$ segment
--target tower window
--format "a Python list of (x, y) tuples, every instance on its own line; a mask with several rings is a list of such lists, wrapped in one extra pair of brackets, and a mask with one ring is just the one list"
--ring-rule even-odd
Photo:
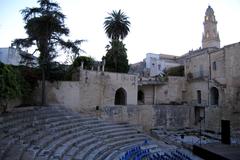
[(206, 38), (209, 38), (209, 32), (206, 33)]
[(201, 90), (197, 90), (197, 103), (200, 104), (201, 104)]
[(207, 17), (209, 16), (206, 16), (206, 20), (207, 22), (209, 18)]
[(217, 70), (216, 62), (214, 61), (212, 64), (213, 70)]

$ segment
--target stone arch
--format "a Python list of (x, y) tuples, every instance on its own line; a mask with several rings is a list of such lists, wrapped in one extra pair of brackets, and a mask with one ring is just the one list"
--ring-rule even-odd
[(212, 87), (210, 91), (210, 96), (211, 100), (210, 98), (211, 102), (210, 100), (211, 104), (212, 105), (219, 105), (219, 92), (217, 88), (216, 87)]
[(120, 88), (116, 90), (115, 95), (115, 99), (114, 104), (117, 105), (126, 105), (127, 99), (127, 93), (124, 88)]
[(139, 90), (138, 93), (138, 98), (137, 96), (138, 100), (138, 104), (144, 104), (144, 92), (141, 90)]

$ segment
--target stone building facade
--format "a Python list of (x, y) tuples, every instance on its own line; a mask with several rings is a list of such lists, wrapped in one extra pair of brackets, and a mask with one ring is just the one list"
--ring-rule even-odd
[(136, 64), (131, 64), (130, 67), (129, 73), (132, 73), (139, 74), (139, 76), (144, 77), (150, 77), (162, 75), (164, 74), (164, 71), (170, 68), (175, 67), (181, 65), (177, 60), (178, 56), (163, 54), (148, 53), (147, 52), (146, 57), (142, 62), (134, 63)]
[(192, 51), (180, 57), (183, 61), (185, 68), (186, 90), (184, 99), (191, 105), (194, 107), (194, 120), (195, 124), (199, 123), (200, 119), (204, 120), (204, 124), (206, 129), (220, 132), (221, 124), (221, 120), (228, 120), (231, 122), (231, 126), (233, 130), (240, 130), (240, 120), (239, 89), (240, 85), (238, 81), (240, 73), (239, 67), (240, 61), (240, 43), (233, 44), (220, 48), (220, 44), (219, 35), (217, 31), (217, 23), (215, 18), (213, 9), (209, 6), (206, 11), (204, 25), (203, 44), (203, 49)]
[(201, 123), (205, 128), (205, 129), (220, 132), (221, 126), (221, 120), (229, 120), (233, 131), (240, 131), (240, 84), (239, 80), (240, 76), (240, 43), (237, 43), (225, 46), (221, 48), (219, 34), (217, 30), (217, 22), (212, 8), (209, 5), (205, 13), (204, 22), (204, 30), (202, 42), (202, 48), (197, 50), (193, 50), (188, 53), (176, 58), (176, 61), (184, 66), (185, 77), (177, 77), (175, 81), (170, 78), (170, 81), (166, 82), (151, 81), (139, 82), (138, 97), (138, 104), (176, 104), (187, 104), (192, 107), (192, 115), (190, 120), (192, 124), (197, 126)]
[[(138, 74), (127, 74), (113, 73), (101, 71), (92, 71), (80, 69), (76, 81), (47, 83), (47, 102), (50, 104), (61, 104), (79, 111), (96, 111), (98, 106), (101, 108), (102, 116), (114, 120), (128, 121), (144, 125), (147, 129), (158, 126), (173, 127), (177, 128), (182, 127), (190, 127), (197, 126), (201, 123), (204, 129), (219, 132), (221, 127), (221, 120), (230, 120), (232, 131), (240, 131), (240, 43), (233, 44), (220, 48), (220, 39), (217, 30), (217, 23), (214, 14), (213, 9), (209, 6), (206, 11), (204, 21), (204, 31), (202, 44), (202, 48), (195, 50), (173, 59), (174, 63), (184, 65), (185, 77), (169, 77), (165, 80), (160, 77), (143, 77)], [(143, 64), (137, 64), (136, 67), (140, 65), (143, 70)], [(36, 99), (40, 100), (39, 92)], [(144, 62), (151, 64), (151, 62)], [(179, 124), (178, 126), (173, 124)]]

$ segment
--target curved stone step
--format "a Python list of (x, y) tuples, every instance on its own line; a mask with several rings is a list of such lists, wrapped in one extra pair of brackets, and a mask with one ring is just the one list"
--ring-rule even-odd
[(107, 151), (111, 150), (112, 153), (113, 150), (111, 149), (115, 149), (130, 143), (133, 143), (143, 141), (147, 138), (145, 137), (135, 137), (133, 138), (127, 139), (129, 138), (127, 138), (111, 142), (112, 143), (107, 143), (107, 144), (100, 147), (97, 148), (99, 149), (96, 149), (89, 153), (88, 154), (85, 158), (84, 156), (84, 160), (91, 160), (95, 159), (94, 160), (100, 155)]
[[(81, 155), (80, 158), (81, 160), (81, 158), (85, 160), (89, 154), (98, 148), (103, 146), (108, 147), (110, 145), (115, 144), (113, 143), (118, 143), (126, 141), (128, 141), (135, 138), (135, 136), (139, 138), (140, 136), (140, 135), (136, 134), (138, 135), (131, 135), (125, 136), (127, 135), (122, 136), (118, 136), (109, 138), (104, 139), (106, 138), (99, 137), (99, 142), (91, 145), (87, 147), (86, 147), (84, 152), (79, 155)], [(141, 137), (142, 136), (144, 135), (141, 135)]]
[(5, 156), (0, 159), (2, 160), (19, 160), (22, 152), (23, 148), (22, 144), (18, 142), (16, 144), (16, 142), (10, 146), (8, 152), (4, 155)]
[[(34, 148), (41, 148), (41, 145), (43, 145), (51, 142), (47, 142), (48, 140), (50, 141), (51, 140), (55, 138), (58, 138), (61, 136), (62, 136), (69, 133), (69, 131), (73, 132), (76, 128), (79, 128), (83, 130), (82, 125), (85, 121), (81, 122), (81, 120), (75, 123), (71, 124), (70, 121), (68, 125), (63, 127), (64, 126), (54, 126), (50, 129), (47, 130), (49, 131), (42, 132), (36, 136), (36, 135), (31, 136), (33, 137), (28, 137), (29, 141), (30, 139), (29, 146), (24, 150), (28, 150), (32, 153), (35, 154), (37, 153), (34, 153), (39, 151), (34, 151)], [(30, 148), (31, 144), (31, 140), (32, 142), (33, 140), (35, 145)], [(55, 137), (57, 136), (51, 133), (58, 133), (59, 136), (59, 137), (58, 137)], [(44, 139), (49, 139), (45, 141), (46, 143), (40, 142), (43, 141), (45, 140)]]
[(41, 141), (36, 145), (40, 148), (39, 149), (36, 154), (35, 157), (36, 157), (40, 154), (46, 151), (44, 150), (48, 150), (47, 151), (51, 150), (51, 148), (53, 148), (57, 145), (63, 143), (62, 141), (63, 141), (68, 138), (71, 137), (75, 137), (73, 136), (79, 135), (84, 133), (88, 133), (88, 131), (83, 129), (82, 129), (81, 125), (80, 127), (76, 128), (73, 129), (69, 131), (69, 130), (66, 131), (57, 135), (54, 135), (54, 134), (50, 136), (45, 137), (45, 139), (41, 139)]
[(59, 158), (57, 159), (62, 159), (66, 153), (68, 151), (73, 147), (80, 143), (81, 143), (85, 140), (95, 138), (92, 135), (86, 134), (85, 135), (78, 137), (68, 141), (65, 143), (61, 145), (54, 149), (56, 150), (52, 153), (52, 154), (50, 159)]
[(30, 109), (1, 117), (0, 118), (0, 160), (29, 160), (33, 159), (38, 160), (45, 160), (49, 159), (54, 160), (81, 160), (111, 160), (115, 158), (115, 156), (119, 156), (135, 144), (141, 144), (146, 139), (150, 138), (127, 123), (115, 123), (109, 122), (90, 116), (85, 116), (67, 109), (60, 107), (43, 107), (36, 109)]
[(133, 131), (139, 133), (141, 133), (136, 130), (131, 128), (126, 127), (122, 127), (120, 128), (116, 128), (109, 130), (103, 130), (99, 132), (94, 132), (95, 135), (105, 135), (112, 134), (116, 133), (116, 134), (120, 132), (129, 131)]
[[(25, 147), (24, 151), (27, 152), (28, 152), (29, 149), (30, 153), (33, 149), (30, 148), (32, 144), (33, 141), (35, 145), (40, 143), (39, 141), (44, 139), (44, 137), (47, 137), (48, 133), (48, 132), (44, 131), (46, 132), (43, 132), (33, 135), (26, 137), (25, 137), (27, 140), (28, 146)], [(66, 122), (65, 126), (52, 126), (54, 127), (50, 129), (59, 134), (60, 133), (68, 133), (69, 130), (73, 130), (77, 127), (81, 126), (81, 124), (79, 124), (79, 121), (77, 121), (73, 123), (67, 122)], [(22, 157), (25, 157), (24, 154), (30, 155), (27, 153), (23, 153)], [(51, 139), (53, 138), (48, 138)], [(73, 122), (72, 120), (71, 122)]]
[(63, 157), (63, 159), (68, 159), (66, 160), (74, 159), (74, 157), (81, 152), (83, 152), (84, 148), (92, 144), (97, 143), (98, 139), (95, 137), (94, 137), (90, 139), (84, 139), (84, 140), (77, 143), (76, 144), (74, 147), (75, 147), (74, 149), (72, 148), (66, 153), (65, 154)]
[[(2, 138), (1, 137), (1, 141), (0, 143), (5, 139), (8, 138), (16, 138), (18, 143), (19, 142), (21, 141), (22, 143), (24, 139), (27, 134), (34, 132), (32, 128), (28, 128), (27, 126), (27, 128), (23, 127), (21, 129), (21, 125), (19, 125), (18, 129), (15, 129), (14, 132), (10, 132), (9, 134)], [(4, 154), (9, 154), (7, 153), (13, 144), (14, 143), (16, 143), (16, 141), (9, 141), (9, 144), (5, 146), (4, 152), (7, 152), (5, 153), (1, 153)], [(26, 123), (27, 123), (26, 121), (25, 125), (28, 126)], [(2, 144), (0, 144), (1, 145), (2, 147)]]
[[(96, 154), (96, 159), (94, 160), (103, 160), (108, 159), (106, 158), (112, 155), (116, 154), (120, 152), (119, 150), (127, 146), (129, 149), (129, 146), (125, 144), (127, 143), (122, 143), (124, 144), (119, 144), (111, 147), (111, 149), (104, 148), (106, 149), (104, 150), (103, 150), (99, 153), (98, 154), (97, 156)], [(131, 142), (130, 146), (133, 146), (133, 144), (136, 146), (136, 144), (141, 145), (139, 144), (143, 144), (143, 141), (141, 141), (139, 142), (134, 143), (132, 144)], [(146, 137), (145, 137), (144, 140), (148, 138)]]
[(105, 154), (97, 159), (106, 160), (119, 160), (123, 153), (125, 154), (125, 152), (132, 148), (143, 144), (143, 142), (141, 141), (139, 142), (128, 144), (118, 148), (119, 149), (115, 149), (115, 151), (114, 151), (109, 154)]
[(120, 128), (125, 128), (129, 126), (127, 125), (120, 125), (114, 124), (111, 124), (107, 125), (101, 126), (94, 128), (89, 129), (94, 132), (108, 131), (108, 130)]

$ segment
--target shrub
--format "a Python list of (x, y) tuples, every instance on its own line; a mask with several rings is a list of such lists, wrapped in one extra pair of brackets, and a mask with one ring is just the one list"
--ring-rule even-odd
[(173, 67), (168, 69), (167, 71), (167, 75), (170, 76), (184, 76), (184, 66), (176, 66), (178, 67)]

